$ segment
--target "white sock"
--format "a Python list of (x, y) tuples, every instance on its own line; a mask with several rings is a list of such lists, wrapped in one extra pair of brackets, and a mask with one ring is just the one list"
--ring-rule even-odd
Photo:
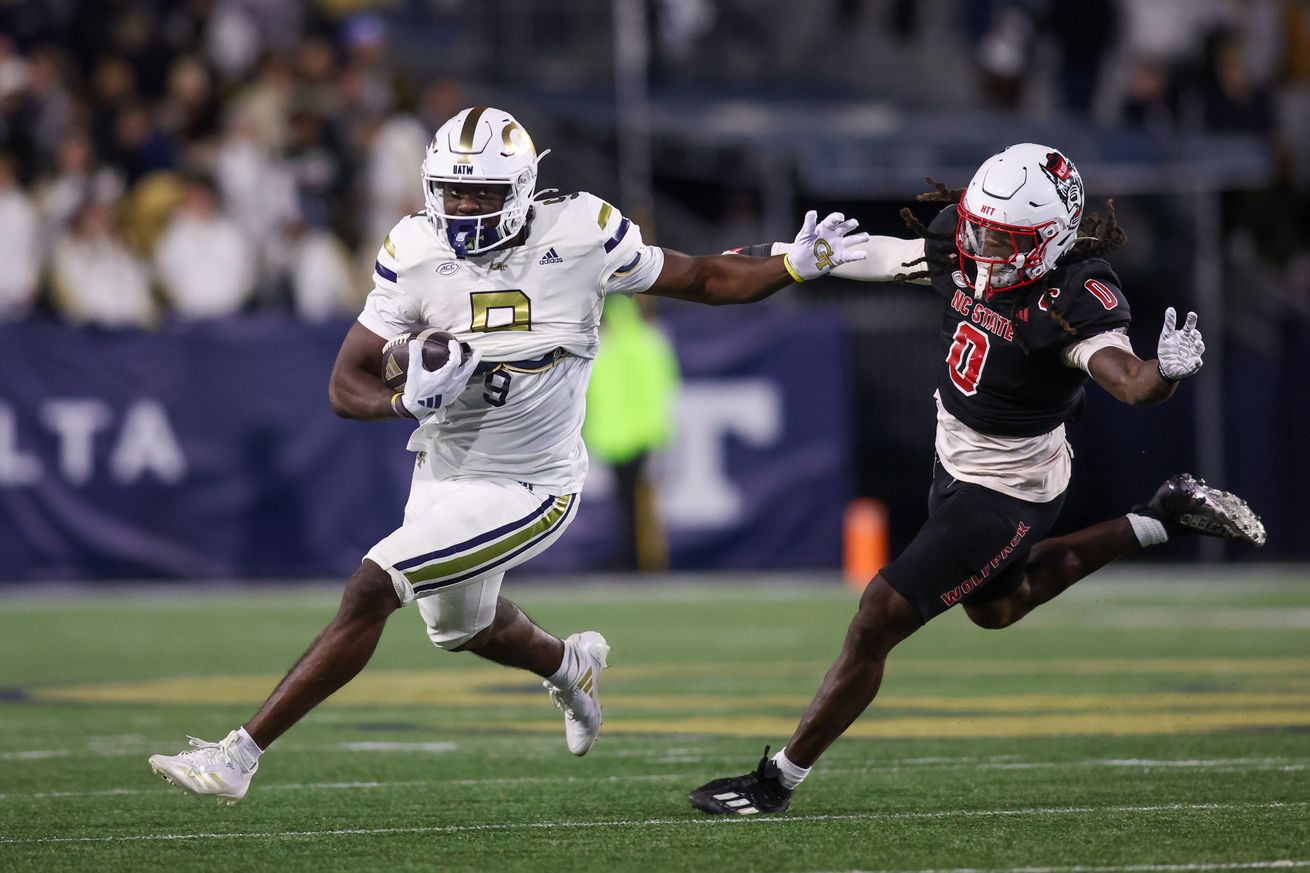
[(556, 673), (547, 678), (548, 682), (560, 688), (568, 687), (577, 679), (580, 672), (580, 659), (575, 646), (569, 642), (565, 640), (563, 658), (560, 666)]
[(795, 789), (808, 775), (811, 768), (804, 768), (792, 762), (786, 755), (786, 747), (783, 747), (772, 759), (779, 768), (781, 784), (789, 790)]
[(1157, 519), (1147, 516), (1130, 513), (1126, 516), (1138, 540), (1140, 545), (1144, 547), (1167, 542), (1170, 538), (1164, 524)]
[(233, 732), (235, 735), (232, 747), (237, 754), (238, 760), (243, 769), (248, 772), (254, 768), (263, 752), (263, 751), (248, 733), (244, 726)]

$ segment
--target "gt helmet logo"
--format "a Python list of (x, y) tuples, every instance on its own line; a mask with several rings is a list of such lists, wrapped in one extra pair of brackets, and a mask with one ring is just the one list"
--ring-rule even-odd
[[(458, 259), (483, 254), (505, 245), (525, 227), (536, 189), (538, 163), (549, 151), (538, 153), (527, 131), (507, 112), (487, 106), (476, 106), (464, 110), (445, 122), (434, 134), (421, 168), (427, 218), (437, 232), (447, 239)], [(501, 208), (475, 214), (458, 214), (447, 211), (444, 191), (449, 184), (486, 183), (491, 186), (504, 186), (506, 193)]]

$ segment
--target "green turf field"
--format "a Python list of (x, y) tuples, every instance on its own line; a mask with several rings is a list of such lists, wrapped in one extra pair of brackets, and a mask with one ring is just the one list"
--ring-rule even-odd
[(710, 819), (689, 808), (684, 793), (704, 780), (752, 768), (766, 744), (784, 741), (838, 646), (856, 595), (840, 586), (727, 585), (656, 580), (621, 588), (507, 588), (541, 624), (561, 634), (595, 626), (615, 647), (601, 687), (607, 722), (600, 742), (584, 760), (567, 754), (557, 713), (533, 678), (430, 648), (414, 610), (397, 613), (372, 664), (359, 679), (276, 744), (244, 802), (231, 808), (185, 796), (149, 772), (147, 754), (180, 751), (189, 733), (217, 740), (247, 715), (332, 613), (336, 591), (326, 588), (275, 595), (231, 589), (192, 596), (159, 592), (0, 598), (0, 870), (161, 870), (724, 871), (953, 870), (1058, 871), (1196, 871), (1310, 867), (1310, 572), (1265, 573), (1230, 582), (1122, 569), (1088, 581), (1005, 632), (976, 630), (957, 609), (894, 652), (881, 699), (819, 765), (783, 818)]

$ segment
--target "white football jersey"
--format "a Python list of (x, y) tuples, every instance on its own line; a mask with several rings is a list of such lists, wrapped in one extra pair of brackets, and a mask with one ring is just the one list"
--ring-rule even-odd
[(608, 203), (589, 193), (580, 192), (536, 202), (524, 244), (461, 260), (423, 214), (409, 215), (393, 227), (378, 254), (373, 287), (358, 321), (384, 339), (426, 325), (445, 329), (483, 353), (481, 365), (460, 397), (432, 421), (416, 429), (408, 444), (412, 451), (423, 451), (437, 476), (510, 478), (558, 494), (578, 492), (587, 471), (587, 456), (581, 437), (588, 377), (599, 344), (599, 326), (605, 294), (645, 292), (659, 276), (665, 258), (661, 249), (644, 245), (639, 228)]

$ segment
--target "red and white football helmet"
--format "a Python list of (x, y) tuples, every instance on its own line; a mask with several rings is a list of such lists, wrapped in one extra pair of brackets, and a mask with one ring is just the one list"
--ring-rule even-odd
[(1074, 244), (1083, 212), (1084, 190), (1080, 175), (1070, 160), (1056, 149), (1033, 143), (1022, 143), (1008, 147), (982, 164), (969, 184), (957, 208), (956, 244), (963, 268), (972, 263), (976, 271), (971, 278), (976, 297), (1029, 284), (1047, 274)]

